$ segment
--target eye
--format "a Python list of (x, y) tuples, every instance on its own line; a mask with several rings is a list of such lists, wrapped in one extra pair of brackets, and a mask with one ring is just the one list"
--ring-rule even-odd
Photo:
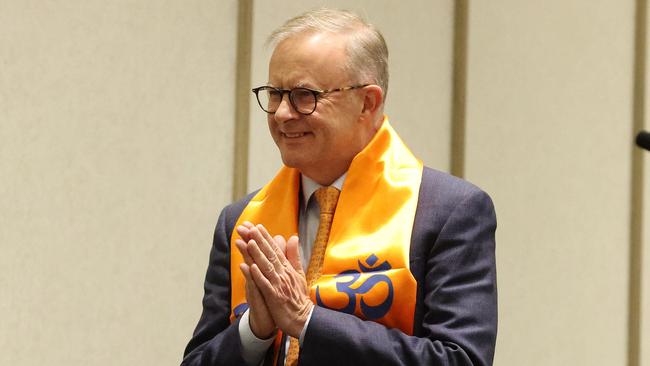
[(265, 90), (268, 95), (269, 100), (273, 102), (276, 102), (281, 100), (282, 98), (282, 93), (275, 89), (269, 88)]
[(313, 103), (314, 99), (314, 95), (313, 94), (309, 89), (301, 88), (297, 88), (292, 90), (292, 96), (293, 98), (295, 103), (300, 104), (306, 103), (308, 104)]

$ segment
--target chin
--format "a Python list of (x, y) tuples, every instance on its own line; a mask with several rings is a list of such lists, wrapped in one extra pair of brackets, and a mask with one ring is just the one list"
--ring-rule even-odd
[(300, 168), (304, 163), (304, 159), (300, 159), (302, 158), (298, 156), (295, 156), (299, 154), (289, 153), (281, 153), (281, 158), (283, 162), (284, 165), (288, 167), (300, 169)]
[(288, 167), (297, 169), (302, 172), (309, 169), (310, 167), (314, 165), (313, 162), (306, 158), (304, 154), (288, 153), (290, 154), (281, 154), (282, 160), (284, 165)]

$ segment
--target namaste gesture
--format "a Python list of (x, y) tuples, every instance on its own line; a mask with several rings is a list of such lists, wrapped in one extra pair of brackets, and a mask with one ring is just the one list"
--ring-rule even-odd
[(256, 336), (263, 339), (268, 338), (279, 328), (285, 333), (295, 338), (299, 337), (310, 312), (314, 305), (309, 298), (309, 292), (300, 260), (299, 247), (299, 240), (298, 236), (291, 236), (287, 241), (283, 236), (279, 235), (272, 237), (263, 225), (254, 225), (249, 222), (245, 222), (236, 229), (241, 238), (236, 241), (236, 245), (245, 261), (239, 266), (246, 280), (246, 295), (249, 306), (250, 325), (251, 329)]

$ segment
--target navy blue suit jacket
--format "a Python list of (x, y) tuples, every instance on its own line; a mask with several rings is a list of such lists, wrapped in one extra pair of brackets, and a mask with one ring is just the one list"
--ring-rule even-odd
[[(493, 205), (489, 196), (474, 185), (441, 172), (424, 168), (410, 246), (410, 269), (417, 282), (417, 296), (414, 318), (414, 334), (410, 336), (372, 321), (363, 321), (355, 316), (315, 306), (305, 334), (299, 361), (303, 365), (492, 365), (497, 329), (497, 300), (495, 254), (495, 241), (496, 219)], [(252, 196), (228, 206), (221, 212), (215, 233), (205, 283), (205, 294), (203, 298), (203, 312), (193, 335), (186, 348), (182, 365), (244, 365), (237, 321), (230, 325), (230, 238), (237, 219)], [(271, 364), (268, 353), (265, 364)]]

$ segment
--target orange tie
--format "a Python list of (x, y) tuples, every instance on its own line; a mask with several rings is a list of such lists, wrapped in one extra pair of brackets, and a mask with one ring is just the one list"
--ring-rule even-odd
[[(313, 246), (306, 277), (309, 289), (313, 284), (321, 275), (321, 271), (326, 248), (329, 236), (334, 214), (340, 191), (334, 187), (322, 187), (315, 191), (315, 196), (320, 208), (320, 214), (319, 225), (315, 241)], [(299, 348), (299, 340), (290, 336), (290, 344), (285, 363), (288, 366), (294, 366), (298, 364)]]

